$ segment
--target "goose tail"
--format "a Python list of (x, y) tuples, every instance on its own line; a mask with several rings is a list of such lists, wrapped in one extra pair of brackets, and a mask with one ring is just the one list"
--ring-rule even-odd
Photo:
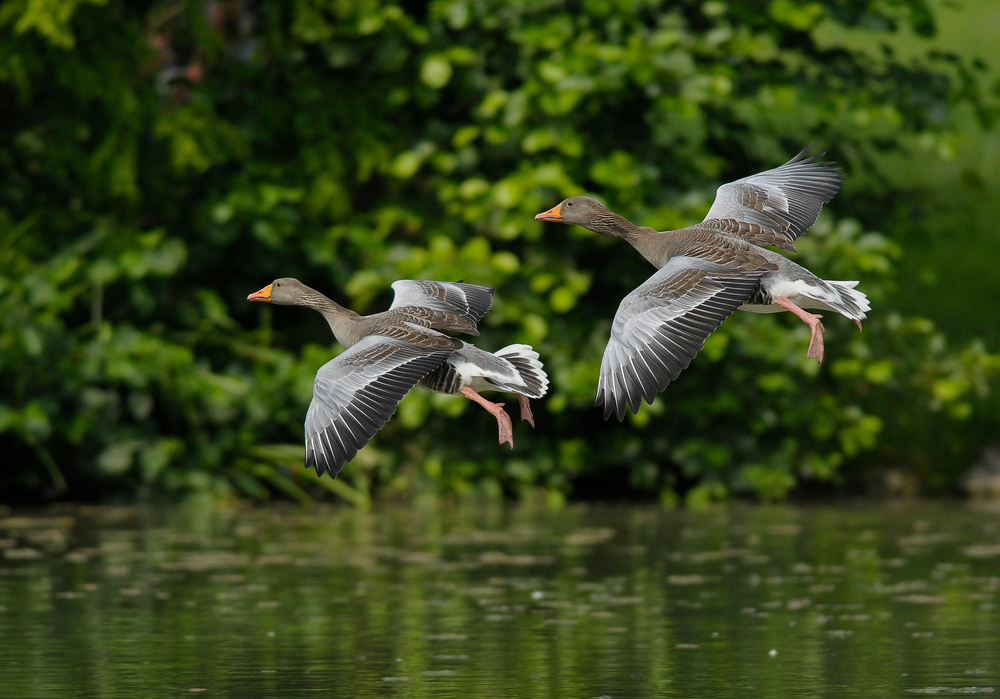
[(504, 359), (514, 367), (524, 384), (524, 388), (517, 391), (530, 398), (540, 398), (546, 394), (549, 383), (547, 375), (539, 358), (539, 354), (529, 345), (523, 344), (513, 344), (494, 352), (495, 356)]
[(866, 318), (866, 313), (871, 310), (870, 304), (867, 296), (855, 288), (859, 281), (837, 281), (825, 280), (838, 294), (840, 298), (840, 303), (831, 304), (841, 314), (853, 320), (860, 326), (860, 321)]

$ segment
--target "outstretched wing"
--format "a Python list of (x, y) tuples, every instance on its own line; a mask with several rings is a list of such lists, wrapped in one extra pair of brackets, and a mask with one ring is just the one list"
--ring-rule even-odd
[(395, 294), (390, 310), (405, 307), (420, 307), (455, 315), (468, 322), (471, 327), (470, 334), (477, 335), (476, 325), (490, 308), (496, 290), (489, 287), (457, 282), (446, 282), (423, 280), (398, 280), (392, 284)]
[(429, 350), (398, 339), (379, 335), (369, 335), (343, 353), (320, 368), (315, 379), (313, 397), (305, 421), (306, 468), (314, 466), (318, 474), (329, 473), (333, 478), (393, 415), (400, 400), (421, 378), (444, 362), (451, 352)]
[(603, 356), (595, 405), (603, 404), (605, 420), (615, 413), (619, 421), (624, 420), (626, 405), (635, 413), (644, 399), (651, 404), (657, 394), (681, 373), (704, 346), (705, 340), (730, 315), (752, 295), (766, 269), (739, 271), (692, 257), (672, 257), (668, 263), (622, 300), (613, 322), (610, 339)]
[(702, 225), (719, 229), (757, 244), (771, 244), (790, 251), (795, 251), (794, 241), (815, 223), (822, 207), (838, 193), (844, 181), (844, 175), (833, 162), (815, 162), (825, 154), (821, 153), (806, 157), (812, 147), (811, 143), (789, 161), (779, 167), (723, 185), (717, 191), (716, 198)]

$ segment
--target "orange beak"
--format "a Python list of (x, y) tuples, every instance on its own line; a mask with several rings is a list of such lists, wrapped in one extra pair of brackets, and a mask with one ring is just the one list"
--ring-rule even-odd
[(544, 212), (540, 213), (535, 216), (535, 220), (561, 222), (562, 218), (560, 212), (560, 208), (561, 204), (557, 204), (556, 206)]
[(252, 301), (271, 302), (271, 295), (272, 285), (270, 284), (257, 292), (250, 294), (246, 299)]

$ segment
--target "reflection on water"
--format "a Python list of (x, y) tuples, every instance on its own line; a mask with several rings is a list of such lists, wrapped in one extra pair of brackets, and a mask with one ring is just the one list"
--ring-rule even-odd
[(340, 509), (86, 508), (26, 512), (0, 509), (0, 695), (5, 697), (106, 696), (169, 696), (202, 691), (212, 696), (691, 697), (731, 696), (896, 697), (906, 694), (988, 694), (1000, 687), (1000, 512), (959, 505), (923, 503), (898, 507), (735, 507), (707, 512), (666, 512), (650, 507), (590, 507), (548, 511), (525, 506), (469, 505), (356, 512)]

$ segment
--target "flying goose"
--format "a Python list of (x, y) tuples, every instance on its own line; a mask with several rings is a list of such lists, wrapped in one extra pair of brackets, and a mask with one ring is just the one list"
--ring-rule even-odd
[(534, 217), (538, 220), (580, 225), (596, 233), (625, 239), (659, 270), (623, 299), (615, 316), (609, 342), (603, 356), (595, 405), (604, 405), (605, 420), (614, 413), (621, 422), (627, 405), (635, 414), (643, 399), (648, 403), (686, 368), (704, 345), (706, 338), (736, 309), (759, 313), (790, 311), (810, 327), (811, 335), (806, 357), (822, 361), (824, 354), (822, 316), (805, 311), (805, 307), (837, 312), (855, 321), (859, 329), (870, 308), (867, 297), (855, 288), (857, 281), (826, 281), (763, 244), (794, 252), (794, 241), (814, 224), (822, 207), (840, 191), (845, 175), (831, 162), (816, 162), (824, 153), (808, 156), (812, 143), (784, 165), (721, 186), (704, 222), (678, 230), (659, 232), (651, 228), (638, 226), (586, 196), (573, 197)]
[(536, 353), (529, 345), (513, 344), (492, 354), (436, 330), (443, 329), (478, 335), (477, 323), (491, 306), (495, 289), (470, 284), (419, 280), (401, 280), (393, 283), (394, 300), (388, 311), (362, 317), (293, 278), (281, 278), (249, 296), (247, 300), (312, 308), (322, 314), (346, 351), (321, 367), (316, 374), (313, 398), (305, 419), (306, 467), (314, 466), (319, 474), (336, 475), (393, 415), (400, 400), (415, 385), (442, 393), (461, 394), (483, 406), (498, 420), (499, 442), (513, 445), (512, 424), (501, 403), (487, 401), (477, 391), (500, 390), (517, 394), (523, 419), (535, 427), (528, 398), (540, 398), (547, 392), (548, 380)]

